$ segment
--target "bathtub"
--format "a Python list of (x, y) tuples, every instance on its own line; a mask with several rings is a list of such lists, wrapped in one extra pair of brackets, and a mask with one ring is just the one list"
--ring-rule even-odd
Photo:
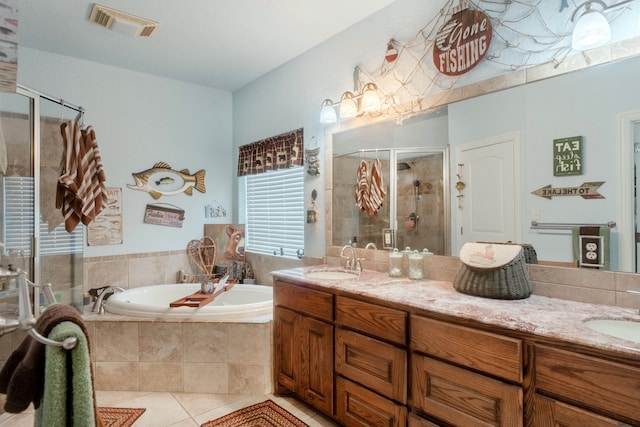
[(198, 282), (188, 284), (167, 284), (138, 287), (115, 293), (105, 302), (105, 311), (114, 314), (136, 317), (205, 320), (239, 320), (270, 315), (273, 313), (273, 288), (269, 286), (246, 284), (236, 284), (229, 290), (221, 293), (211, 302), (201, 307), (169, 307), (170, 303), (199, 291), (201, 286)]

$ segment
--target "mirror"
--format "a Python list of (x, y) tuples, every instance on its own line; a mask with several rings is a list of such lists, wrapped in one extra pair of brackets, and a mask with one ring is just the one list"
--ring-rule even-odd
[[(516, 166), (520, 182), (521, 202), (517, 209), (517, 234), (514, 240), (533, 244), (539, 259), (562, 262), (573, 260), (571, 230), (531, 230), (532, 214), (537, 213), (540, 222), (571, 224), (600, 224), (614, 221), (619, 225), (611, 229), (610, 248), (611, 270), (636, 271), (635, 267), (620, 267), (618, 246), (623, 218), (628, 213), (619, 207), (621, 187), (633, 189), (632, 176), (621, 176), (619, 161), (633, 155), (632, 144), (640, 139), (640, 124), (636, 124), (628, 141), (618, 142), (620, 132), (619, 115), (640, 110), (640, 100), (635, 90), (640, 69), (640, 56), (590, 67), (562, 75), (452, 103), (433, 112), (419, 115), (399, 125), (392, 120), (327, 134), (327, 146), (332, 145), (334, 164), (334, 180), (344, 174), (355, 184), (355, 168), (351, 166), (341, 172), (337, 170), (345, 157), (355, 161), (377, 154), (386, 161), (389, 183), (398, 180), (399, 186), (405, 172), (395, 169), (396, 178), (388, 166), (398, 162), (397, 156), (405, 156), (403, 150), (410, 149), (409, 158), (419, 158), (419, 149), (450, 145), (451, 158), (448, 164), (449, 178), (455, 181), (456, 167), (455, 148), (466, 143), (509, 132), (518, 132), (521, 164)], [(582, 175), (560, 177), (553, 174), (553, 139), (583, 136), (584, 171)], [(544, 198), (532, 193), (542, 187), (576, 187), (592, 181), (604, 181), (599, 191), (605, 198), (588, 200), (578, 196)], [(456, 189), (449, 189), (447, 184), (451, 242), (444, 254), (458, 255), (460, 236), (457, 227)], [(354, 233), (343, 228), (348, 221), (347, 212), (329, 208), (333, 213), (333, 235), (328, 239), (334, 247), (346, 244), (345, 238)], [(344, 204), (347, 199), (334, 185), (331, 204)], [(397, 230), (402, 228), (402, 219), (406, 212), (397, 207)], [(387, 220), (375, 226), (393, 228), (392, 221)], [(410, 182), (423, 180), (421, 175), (410, 178)], [(351, 228), (360, 221), (352, 217)], [(416, 244), (411, 247), (422, 248), (423, 244)], [(358, 244), (362, 248), (367, 241)], [(353, 186), (350, 191), (353, 201)]]
[[(339, 246), (355, 242), (359, 247), (374, 247), (378, 249), (403, 248), (426, 249), (435, 254), (444, 255), (450, 253), (449, 242), (450, 231), (448, 194), (449, 156), (447, 137), (446, 106), (428, 114), (420, 116), (419, 120), (408, 120), (400, 127), (388, 122), (381, 122), (373, 125), (334, 134), (332, 228), (332, 245)], [(375, 209), (369, 208), (367, 190), (377, 184), (372, 168), (380, 164), (383, 199)], [(356, 183), (363, 183), (360, 189)], [(360, 181), (361, 175), (366, 180)]]

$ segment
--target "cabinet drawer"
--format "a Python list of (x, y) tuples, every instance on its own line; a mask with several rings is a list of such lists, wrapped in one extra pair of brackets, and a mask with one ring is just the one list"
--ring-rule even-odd
[(640, 369), (597, 358), (542, 345), (537, 345), (535, 352), (535, 373), (537, 390), (545, 392), (554, 396), (561, 397), (570, 402), (578, 402), (600, 411), (605, 414), (617, 414), (636, 422), (640, 421)]
[(397, 404), (369, 390), (341, 377), (336, 377), (336, 416), (339, 421), (346, 426), (367, 427), (405, 427), (407, 422), (407, 411), (406, 407)]
[(405, 345), (406, 341), (407, 319), (408, 316), (406, 312), (376, 305), (377, 304), (368, 303), (345, 297), (336, 296), (336, 322), (348, 328), (357, 330), (366, 334), (401, 345)]
[(514, 427), (523, 425), (523, 393), (521, 387), (509, 384), (451, 365), (414, 353), (412, 357), (412, 375), (411, 398), (412, 406), (430, 416), (451, 424), (461, 426), (495, 426)]
[(419, 316), (411, 315), (411, 339), (410, 344), (412, 349), (438, 358), (514, 382), (521, 383), (523, 378), (522, 357), (523, 348), (521, 340), (473, 329)]
[(274, 304), (280, 306), (286, 306), (296, 311), (329, 321), (333, 321), (333, 295), (325, 292), (310, 289), (276, 280), (274, 286)]
[(440, 427), (440, 426), (412, 413), (410, 413), (408, 417), (408, 427)]
[(351, 331), (337, 328), (335, 338), (336, 372), (377, 392), (406, 405), (407, 397), (406, 376), (407, 372), (407, 356), (405, 350)]
[(574, 427), (616, 427), (631, 426), (628, 424), (624, 424), (618, 421), (598, 415), (594, 413), (536, 394), (534, 397), (534, 405), (532, 413), (533, 419), (530, 427), (544, 427), (551, 426)]

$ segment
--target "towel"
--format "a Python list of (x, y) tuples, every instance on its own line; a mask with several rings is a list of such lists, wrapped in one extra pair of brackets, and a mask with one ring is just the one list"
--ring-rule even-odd
[[(32, 401), (36, 409), (40, 406), (44, 386), (46, 346), (28, 335), (9, 357), (0, 372), (0, 393), (7, 394), (4, 406), (5, 411), (11, 413), (18, 413), (24, 411)], [(36, 321), (35, 330), (43, 336), (48, 337), (55, 326), (63, 322), (73, 322), (81, 328), (88, 344), (89, 341), (88, 334), (81, 316), (76, 309), (71, 306), (62, 304), (55, 304), (46, 308)], [(91, 395), (95, 402), (95, 394)]]
[(46, 346), (46, 350), (44, 378), (44, 387), (41, 404), (36, 410), (34, 420), (34, 426), (51, 427), (96, 427), (97, 414), (94, 397), (88, 339), (83, 330), (78, 324), (65, 320), (54, 327), (47, 338), (60, 342), (69, 337), (75, 337), (77, 342), (74, 348), (70, 350), (55, 346)]
[(572, 242), (574, 259), (580, 267), (600, 268), (606, 270), (610, 269), (610, 227), (586, 226), (574, 227), (572, 230)]

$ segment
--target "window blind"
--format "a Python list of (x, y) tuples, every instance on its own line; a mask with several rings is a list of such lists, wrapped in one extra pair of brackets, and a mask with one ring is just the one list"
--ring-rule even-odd
[[(3, 240), (5, 252), (12, 250), (17, 251), (28, 257), (32, 256), (31, 249), (31, 243), (34, 233), (34, 177), (7, 176), (3, 178)], [(39, 221), (40, 243), (40, 255), (75, 253), (82, 252), (83, 248), (84, 234), (83, 227), (78, 227), (71, 233), (67, 233), (63, 223), (59, 225), (53, 230), (49, 232), (47, 223)]]
[(247, 176), (246, 201), (246, 242), (247, 250), (258, 253), (282, 255), (286, 257), (293, 258), (297, 256), (297, 250), (304, 250), (304, 167), (294, 167), (287, 169), (278, 170), (260, 174)]

